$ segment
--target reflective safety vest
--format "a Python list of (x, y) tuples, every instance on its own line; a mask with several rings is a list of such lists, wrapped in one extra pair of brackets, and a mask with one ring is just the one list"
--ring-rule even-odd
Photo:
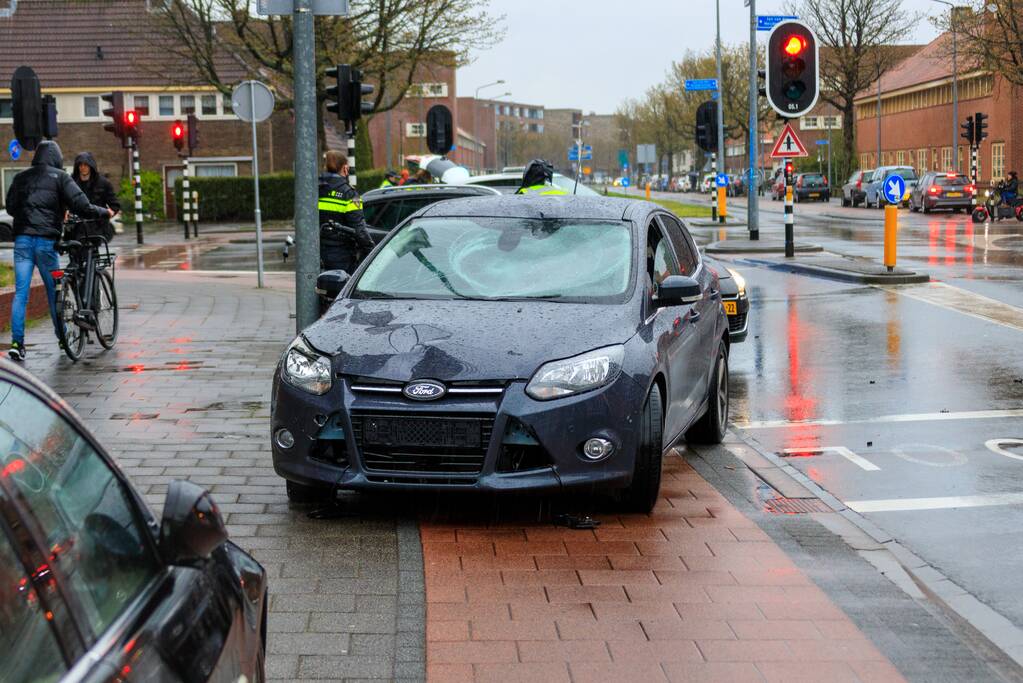
[(569, 194), (565, 190), (553, 185), (540, 184), (524, 188), (520, 188), (515, 194), (528, 194), (546, 196), (552, 196), (565, 195)]
[(362, 201), (357, 197), (350, 200), (341, 199), (335, 192), (319, 198), (318, 203), (318, 210), (339, 213), (347, 213), (362, 210)]
[(386, 179), (384, 179), (382, 183), (379, 185), (378, 189), (380, 189), (388, 187), (393, 186), (393, 183)]

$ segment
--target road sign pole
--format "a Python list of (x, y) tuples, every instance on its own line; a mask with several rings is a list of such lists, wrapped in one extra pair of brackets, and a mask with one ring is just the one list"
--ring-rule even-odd
[(716, 44), (716, 73), (718, 88), (717, 92), (718, 94), (716, 112), (717, 110), (717, 165), (716, 172), (719, 174), (725, 172), (725, 157), (723, 119), (723, 97), (721, 96), (722, 76), (721, 47), (720, 22), (720, 0), (716, 0), (717, 21)]
[[(971, 194), (971, 215), (976, 206), (976, 200), (979, 186), (978, 175), (978, 165), (977, 161), (978, 155), (978, 145), (974, 144), (971, 144), (971, 181), (974, 187), (974, 190)], [(995, 210), (997, 214), (997, 206)], [(958, 161), (955, 165), (958, 166)]]
[[(252, 132), (253, 166), (254, 194), (255, 206), (254, 213), (256, 233), (257, 259), (257, 288), (264, 288), (264, 269), (261, 213), (259, 183), (259, 173), (256, 117), (253, 115), (251, 124)], [(256, 88), (250, 84), (249, 92), (251, 109), (255, 112), (255, 96)]]
[(296, 265), (296, 325), (298, 332), (316, 321), (318, 313), (318, 303), (315, 286), (320, 266), (320, 251), (317, 200), (318, 186), (318, 149), (313, 16), (310, 0), (295, 0), (293, 23), (295, 142), (295, 236), (297, 252)]
[(190, 194), (190, 161), (188, 156), (184, 156), (183, 180), (182, 185), (183, 190), (182, 197), (182, 214), (184, 229), (184, 237), (187, 241), (190, 238), (189, 223), (191, 211)]
[(132, 161), (134, 184), (134, 201), (137, 242), (140, 245), (144, 243), (143, 230), (142, 184), (141, 182), (140, 159), (137, 139), (132, 137), (131, 141)]
[(757, 57), (757, 27), (756, 0), (749, 0), (750, 9), (749, 86), (749, 178), (747, 185), (747, 221), (750, 240), (759, 240), (758, 173), (759, 167), (758, 148), (759, 128), (758, 113), (759, 103)]
[(897, 254), (898, 204), (887, 203), (885, 207), (884, 236), (884, 264), (888, 272), (892, 272), (896, 266)]
[(784, 215), (785, 237), (785, 257), (790, 258), (794, 257), (794, 212), (793, 189), (793, 181), (792, 174), (788, 169), (789, 167), (786, 161), (785, 180), (785, 194)]
[(349, 163), (349, 173), (348, 180), (350, 185), (355, 188), (357, 184), (356, 159), (356, 123), (352, 122), (347, 132), (347, 156)]

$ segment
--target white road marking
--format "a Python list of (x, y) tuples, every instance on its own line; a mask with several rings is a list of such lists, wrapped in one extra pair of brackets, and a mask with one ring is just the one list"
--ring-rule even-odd
[(794, 448), (784, 449), (783, 453), (788, 455), (811, 454), (830, 452), (840, 455), (864, 470), (869, 471), (881, 471), (879, 467), (845, 447), (840, 446), (836, 447), (800, 448)]
[(883, 286), (879, 288), (946, 309), (1017, 330), (1023, 330), (1023, 309), (943, 282), (931, 282), (926, 284), (897, 286)]
[(846, 505), (854, 511), (859, 513), (913, 511), (1011, 505), (1023, 504), (1023, 493), (1005, 493), (999, 494), (922, 498), (845, 501)]
[[(948, 448), (928, 444), (914, 443), (909, 444), (901, 444), (891, 449), (893, 454), (902, 459), (908, 462), (925, 465), (933, 467), (948, 467), (964, 465), (968, 462), (968, 458), (963, 454)], [(916, 451), (923, 451), (924, 453), (935, 452), (943, 452), (951, 456), (949, 462), (936, 462), (919, 457), (915, 457), (906, 452), (911, 450)]]
[(996, 419), (1016, 417), (1023, 417), (1023, 409), (1008, 409), (1006, 410), (969, 411), (940, 413), (927, 413), (892, 415), (886, 415), (870, 418), (847, 420), (814, 420), (792, 421), (780, 420), (770, 421), (736, 422), (733, 426), (744, 429), (763, 429), (788, 427), (794, 425), (831, 426), (854, 424), (891, 423), (988, 419)]
[(1002, 448), (1003, 445), (1014, 446), (1023, 445), (1023, 439), (1007, 438), (1001, 439), (992, 439), (985, 442), (985, 446), (992, 451), (1006, 457), (1023, 461), (1023, 455), (1014, 454), (1007, 451)]

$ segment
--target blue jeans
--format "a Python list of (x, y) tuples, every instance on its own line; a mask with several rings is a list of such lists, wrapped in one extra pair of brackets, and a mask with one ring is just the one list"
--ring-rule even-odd
[(15, 238), (14, 257), (15, 283), (16, 291), (12, 308), (11, 330), (13, 342), (24, 345), (25, 318), (34, 267), (38, 269), (46, 289), (51, 317), (55, 331), (59, 337), (60, 321), (57, 314), (55, 300), (56, 295), (54, 280), (50, 272), (60, 268), (59, 257), (55, 249), (55, 240), (36, 236), (20, 235)]

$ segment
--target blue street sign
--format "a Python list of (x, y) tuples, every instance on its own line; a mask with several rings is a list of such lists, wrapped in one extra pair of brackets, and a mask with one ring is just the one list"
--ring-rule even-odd
[(798, 16), (786, 15), (757, 15), (757, 31), (771, 31), (775, 25), (787, 20), (797, 20)]
[(15, 138), (9, 142), (8, 149), (9, 155), (12, 160), (16, 161), (20, 158), (22, 149), (19, 142)]
[(621, 183), (623, 187), (629, 187), (631, 182), (629, 178), (627, 177), (623, 177)]
[(684, 83), (684, 91), (714, 91), (718, 90), (718, 83), (717, 79), (686, 79)]
[(906, 186), (905, 180), (899, 175), (891, 175), (885, 179), (883, 187), (883, 193), (886, 200), (891, 204), (897, 204), (901, 202), (905, 194)]
[(716, 175), (716, 186), (719, 188), (723, 188), (728, 186), (729, 180), (727, 174), (722, 173)]
[(716, 90), (712, 92), (711, 95), (712, 100), (717, 100), (719, 95), (718, 90), (717, 92)]
[(829, 140), (825, 139), (821, 140), (817, 140), (815, 141), (818, 146), (830, 144)]

